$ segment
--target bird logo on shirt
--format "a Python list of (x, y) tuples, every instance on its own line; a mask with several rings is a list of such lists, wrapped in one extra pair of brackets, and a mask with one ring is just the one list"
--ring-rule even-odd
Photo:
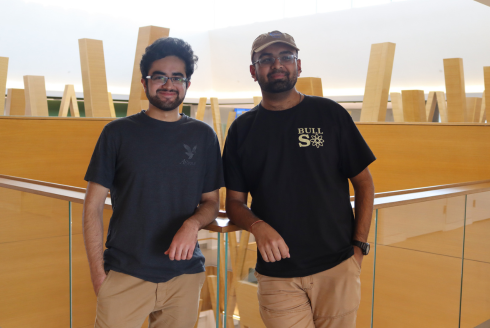
[(192, 159), (195, 154), (197, 149), (197, 145), (195, 146), (191, 149), (188, 145), (184, 144), (184, 147), (187, 151), (185, 153), (188, 157), (189, 160)]

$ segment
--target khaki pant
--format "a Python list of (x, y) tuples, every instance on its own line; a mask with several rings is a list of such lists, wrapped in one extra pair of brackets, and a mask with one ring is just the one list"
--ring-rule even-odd
[(205, 278), (205, 273), (191, 274), (185, 274), (174, 278), (164, 283), (153, 283), (128, 275), (110, 270), (100, 289), (97, 300), (97, 310), (95, 328), (140, 328), (145, 320), (149, 315), (149, 328), (192, 328), (196, 324), (200, 292)]
[(305, 277), (297, 278), (275, 278), (254, 273), (258, 280), (258, 295), (261, 316), (267, 328), (355, 328), (357, 311), (360, 303), (360, 266), (353, 256), (335, 267), (325, 271)]

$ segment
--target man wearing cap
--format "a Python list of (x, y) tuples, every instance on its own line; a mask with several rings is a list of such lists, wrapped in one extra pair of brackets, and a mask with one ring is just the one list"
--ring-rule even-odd
[[(298, 47), (290, 35), (274, 30), (256, 38), (252, 46), (250, 73), (261, 89), (263, 98), (259, 105), (237, 118), (230, 127), (223, 155), (227, 199), (226, 208), (231, 221), (254, 234), (258, 249), (256, 271), (261, 317), (268, 328), (298, 327), (303, 328), (354, 328), (360, 299), (360, 275), (362, 259), (370, 251), (367, 241), (373, 209), (374, 187), (368, 166), (375, 158), (346, 110), (334, 101), (324, 98), (303, 95), (294, 88), (301, 70), (301, 61), (298, 57)], [(355, 190), (355, 217), (349, 198), (349, 179)], [(253, 199), (250, 210), (246, 205), (249, 191)]]

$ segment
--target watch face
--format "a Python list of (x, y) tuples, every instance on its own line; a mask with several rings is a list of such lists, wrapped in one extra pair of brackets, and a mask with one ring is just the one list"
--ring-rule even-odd
[(370, 250), (370, 246), (367, 242), (365, 245), (366, 246), (365, 250), (365, 254), (363, 255), (368, 255), (368, 254)]

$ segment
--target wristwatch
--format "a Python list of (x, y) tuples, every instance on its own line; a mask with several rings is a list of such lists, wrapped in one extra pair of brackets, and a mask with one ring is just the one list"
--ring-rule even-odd
[(352, 243), (352, 245), (357, 246), (361, 249), (363, 255), (368, 255), (370, 249), (370, 245), (371, 244), (362, 242), (355, 240), (353, 240)]

